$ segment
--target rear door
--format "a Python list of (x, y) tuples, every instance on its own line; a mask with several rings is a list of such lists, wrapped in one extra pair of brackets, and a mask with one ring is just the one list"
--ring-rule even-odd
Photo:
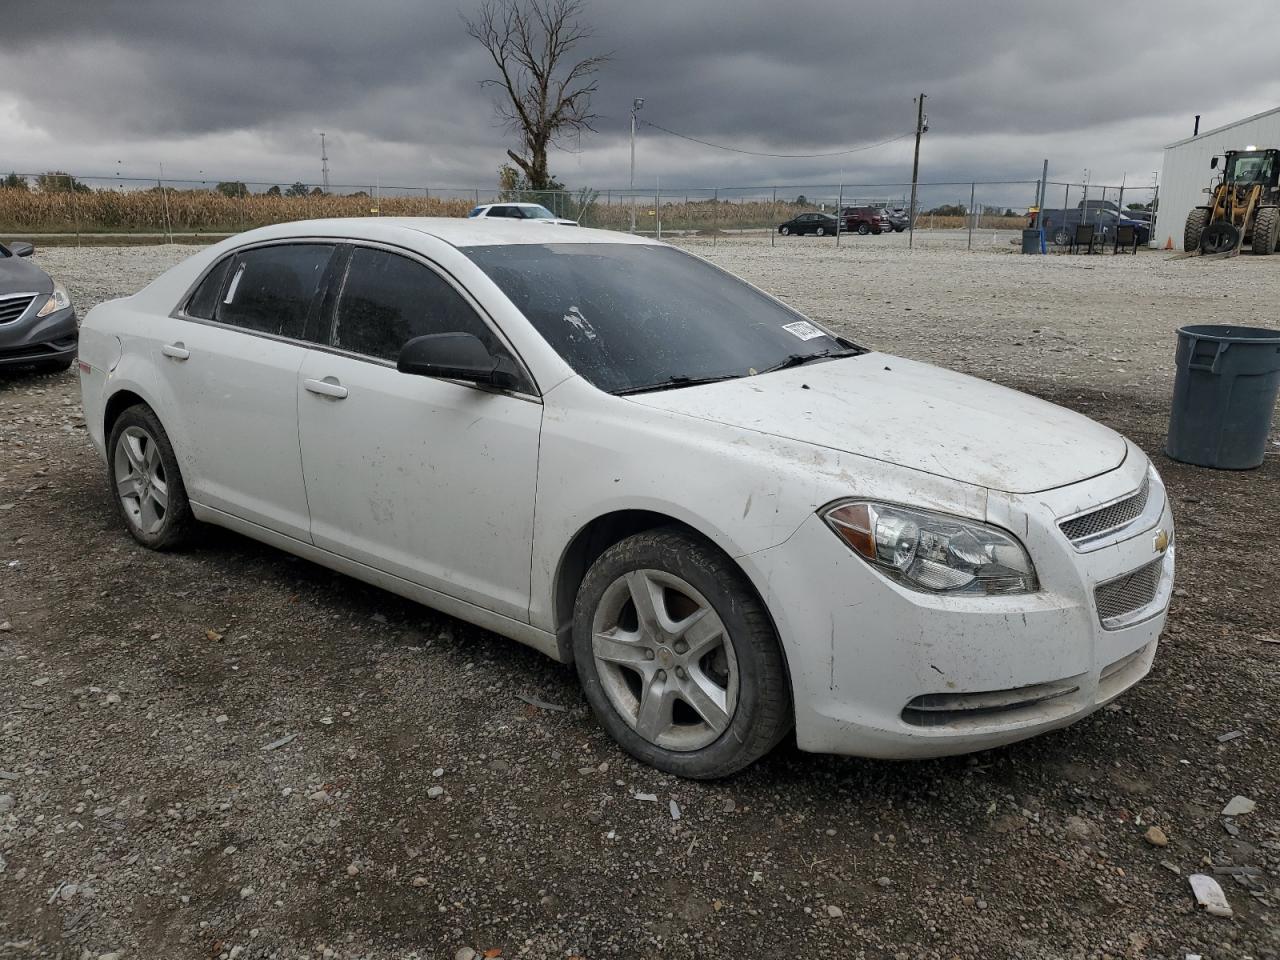
[(191, 500), (301, 540), (310, 540), (308, 509), (302, 474), (297, 427), (297, 375), (314, 334), (319, 297), (335, 247), (330, 243), (284, 243), (251, 248), (231, 255), (216, 265), (176, 316), (178, 323), (156, 347), (155, 367), (174, 401), (165, 416), (176, 418), (184, 480)]
[(520, 391), (502, 392), (454, 381), (400, 373), (395, 366), (401, 346), (414, 336), (462, 331), (480, 337), (492, 352), (512, 352), (462, 291), (424, 260), (385, 248), (356, 246), (332, 307), (331, 349), (309, 353), (298, 376), (299, 429), (313, 540), (317, 546), (451, 596), (527, 623), (534, 500), (542, 406), (530, 381)]

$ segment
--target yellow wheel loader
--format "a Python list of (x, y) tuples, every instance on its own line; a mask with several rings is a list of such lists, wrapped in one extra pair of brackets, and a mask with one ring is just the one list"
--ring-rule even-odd
[(1248, 148), (1242, 151), (1227, 151), (1224, 158), (1212, 157), (1210, 169), (1217, 169), (1220, 159), (1224, 160), (1222, 177), (1204, 192), (1211, 194), (1212, 203), (1194, 208), (1187, 217), (1184, 234), (1183, 248), (1186, 253), (1225, 254), (1240, 250), (1247, 242), (1254, 254), (1268, 255), (1276, 251), (1280, 218), (1280, 150)]

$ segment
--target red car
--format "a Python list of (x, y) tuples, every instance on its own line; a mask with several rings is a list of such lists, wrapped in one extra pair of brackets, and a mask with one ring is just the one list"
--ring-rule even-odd
[(891, 224), (881, 208), (871, 207), (845, 207), (842, 211), (843, 224), (842, 228), (844, 232), (855, 232), (862, 235), (873, 234), (879, 234), (893, 229)]

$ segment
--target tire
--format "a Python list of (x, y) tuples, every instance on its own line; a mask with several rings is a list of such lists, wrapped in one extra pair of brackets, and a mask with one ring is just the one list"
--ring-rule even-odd
[(59, 359), (40, 361), (37, 365), (36, 369), (40, 372), (45, 373), (61, 373), (69, 370), (75, 361), (74, 358)]
[(790, 229), (786, 226), (780, 226), (779, 229), (779, 233), (784, 236), (790, 235)]
[(1203, 232), (1208, 223), (1211, 210), (1204, 208), (1195, 208), (1188, 214), (1184, 230), (1183, 251), (1189, 253), (1199, 251)]
[(113, 425), (107, 447), (107, 473), (108, 489), (116, 510), (131, 535), (142, 545), (154, 550), (164, 550), (177, 546), (186, 539), (195, 523), (175, 455), (168, 437), (158, 419), (149, 407), (138, 403), (122, 412)]
[(1066, 246), (1070, 244), (1072, 237), (1071, 233), (1064, 228), (1059, 228), (1053, 235), (1052, 239), (1054, 244), (1060, 246)]
[(818, 236), (825, 236), (825, 229), (822, 225), (815, 228), (815, 234)]
[(905, 232), (906, 227), (897, 226), (893, 228), (893, 232), (898, 233)]
[(870, 226), (864, 222), (857, 225), (857, 234), (864, 236), (868, 235), (871, 231)]
[(1277, 235), (1280, 228), (1280, 208), (1272, 207), (1263, 207), (1258, 210), (1255, 219), (1251, 250), (1254, 255), (1270, 255), (1275, 251), (1277, 243)]
[[(573, 643), (577, 670), (586, 698), (601, 725), (633, 758), (666, 772), (694, 779), (712, 779), (727, 776), (745, 768), (770, 751), (793, 727), (790, 688), (779, 643), (768, 613), (737, 566), (713, 545), (680, 529), (667, 527), (641, 532), (610, 547), (594, 563), (583, 580), (574, 606)], [(651, 612), (647, 618), (637, 614), (637, 595)]]

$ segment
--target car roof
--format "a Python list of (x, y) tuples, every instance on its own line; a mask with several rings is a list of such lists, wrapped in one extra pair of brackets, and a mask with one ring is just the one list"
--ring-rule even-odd
[(253, 229), (230, 239), (236, 247), (249, 243), (296, 238), (326, 238), (400, 242), (412, 246), (424, 235), (436, 238), (457, 247), (517, 244), (560, 243), (590, 244), (595, 243), (661, 245), (659, 241), (622, 232), (581, 227), (551, 235), (543, 231), (531, 231), (524, 222), (498, 218), (447, 217), (361, 217), (294, 221)]

